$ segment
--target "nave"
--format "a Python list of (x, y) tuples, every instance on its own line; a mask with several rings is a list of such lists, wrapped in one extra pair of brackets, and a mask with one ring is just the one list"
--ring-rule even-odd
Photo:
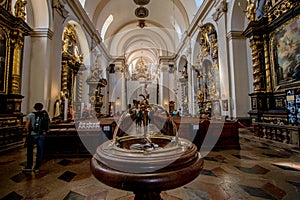
[[(226, 199), (230, 199), (234, 200), (239, 199), (298, 199), (300, 195), (300, 152), (293, 149), (282, 148), (275, 143), (269, 143), (251, 136), (248, 132), (240, 129), (240, 140), (241, 150), (231, 150), (213, 151), (205, 156), (204, 168), (199, 176), (195, 180), (184, 186), (176, 189), (162, 192), (161, 196), (165, 200), (188, 200), (211, 199), (215, 200)], [(102, 184), (92, 175), (89, 168), (90, 158), (71, 158), (49, 159), (44, 161), (39, 173), (22, 173), (21, 170), (26, 163), (26, 153), (25, 148), (23, 148), (0, 156), (0, 182), (1, 186), (0, 195), (1, 199), (17, 200), (26, 199), (52, 199), (77, 200), (90, 199), (121, 200), (134, 200), (133, 193), (112, 188)]]

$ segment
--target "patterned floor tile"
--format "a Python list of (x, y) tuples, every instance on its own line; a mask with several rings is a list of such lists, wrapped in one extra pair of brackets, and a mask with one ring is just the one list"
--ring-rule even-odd
[(209, 161), (217, 162), (222, 163), (227, 163), (225, 160), (227, 159), (223, 157), (224, 156), (218, 155), (216, 156), (208, 156), (204, 157), (204, 160)]
[(72, 161), (70, 160), (64, 159), (59, 162), (57, 163), (63, 166), (65, 166), (69, 165)]
[(12, 192), (10, 193), (4, 197), (0, 199), (3, 200), (19, 200), (23, 199), (23, 197), (15, 192)]
[(289, 181), (287, 182), (297, 187), (297, 189), (298, 187), (300, 191), (300, 182), (295, 182)]
[(226, 163), (226, 158), (225, 157), (221, 155), (217, 155), (216, 157), (215, 155), (215, 159), (216, 159), (220, 162), (221, 160), (222, 163)]
[(10, 179), (17, 183), (19, 183), (24, 180), (29, 179), (33, 176), (32, 175), (31, 173), (22, 173), (22, 172), (12, 177), (10, 177)]
[(264, 190), (270, 194), (273, 194), (271, 195), (277, 198), (275, 199), (282, 199), (286, 194), (287, 193), (278, 187), (270, 183), (268, 183), (264, 185), (263, 188)]
[[(241, 150), (224, 150), (208, 152), (202, 155), (207, 155), (204, 159), (204, 169), (201, 175), (184, 187), (177, 188), (173, 190), (165, 191), (161, 193), (163, 200), (217, 199), (231, 200), (268, 199), (299, 199), (300, 193), (300, 154), (269, 146), (264, 145), (260, 142), (244, 141), (246, 140), (240, 139)], [(83, 199), (92, 200), (96, 199), (117, 200), (134, 200), (134, 195), (129, 192), (112, 188), (101, 183), (90, 173), (90, 158), (70, 158), (58, 159), (54, 158), (45, 160), (38, 174), (33, 173), (20, 173), (21, 166), (26, 165), (26, 148), (21, 150), (3, 155), (0, 155), (0, 185), (5, 187), (0, 188), (0, 199), (66, 199)], [(250, 157), (252, 160), (245, 158)]]
[(210, 196), (205, 192), (200, 190), (198, 190), (191, 188), (185, 187), (185, 189), (188, 195), (190, 200), (197, 200), (201, 199), (202, 200), (211, 200)]
[(219, 177), (220, 176), (226, 175), (227, 173), (225, 170), (220, 167), (217, 167), (211, 170), (215, 175)]
[(275, 198), (271, 195), (262, 189), (260, 188), (258, 188), (242, 185), (239, 186), (244, 190), (250, 195), (254, 197), (258, 197), (267, 199), (276, 200), (276, 198)]
[(217, 177), (211, 170), (207, 170), (203, 169), (201, 172), (202, 175), (212, 176)]
[(210, 161), (214, 161), (217, 162), (219, 160), (217, 160), (213, 157), (204, 157), (204, 160)]
[(262, 154), (268, 157), (275, 158), (288, 158), (291, 156), (287, 155), (280, 154), (274, 153), (264, 153)]
[(86, 200), (90, 200), (103, 199), (107, 199), (107, 197), (108, 191), (99, 191), (101, 192), (92, 193), (94, 194), (89, 194), (86, 198)]
[(258, 148), (266, 150), (270, 150), (270, 148), (266, 146), (259, 146)]
[(85, 200), (85, 196), (82, 195), (72, 191), (70, 191), (64, 199), (65, 200)]
[(241, 155), (238, 155), (232, 154), (233, 156), (239, 159), (243, 159), (252, 160), (256, 160), (249, 157)]
[(63, 180), (67, 182), (70, 182), (76, 175), (77, 174), (69, 171), (64, 172), (60, 177), (59, 175), (58, 179)]
[(237, 168), (241, 171), (242, 171), (246, 173), (255, 174), (265, 174), (269, 172), (269, 170), (262, 167), (258, 165), (256, 165), (250, 168), (245, 167), (235, 166)]

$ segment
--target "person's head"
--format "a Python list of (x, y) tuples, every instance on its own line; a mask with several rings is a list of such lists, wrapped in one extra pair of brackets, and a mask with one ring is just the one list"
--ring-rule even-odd
[(39, 111), (43, 109), (43, 104), (41, 103), (36, 103), (33, 108), (37, 111)]

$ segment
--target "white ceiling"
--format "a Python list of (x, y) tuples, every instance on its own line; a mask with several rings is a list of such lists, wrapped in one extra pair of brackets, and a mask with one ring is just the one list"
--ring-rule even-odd
[(113, 21), (108, 27), (103, 39), (103, 41), (110, 53), (114, 57), (120, 57), (125, 56), (126, 60), (126, 65), (136, 61), (140, 56), (144, 57), (146, 61), (152, 62), (152, 64), (157, 64), (159, 56), (173, 56), (176, 48), (179, 43), (181, 36), (185, 31), (187, 29), (198, 9), (196, 3), (200, 4), (203, 0), (150, 0), (149, 4), (144, 6), (149, 10), (149, 16), (145, 18), (146, 25), (143, 29), (138, 26), (138, 22), (139, 18), (135, 16), (135, 9), (139, 7), (133, 0), (80, 0), (89, 17), (94, 24), (96, 28), (101, 34), (102, 28), (107, 18), (111, 15), (113, 16)]

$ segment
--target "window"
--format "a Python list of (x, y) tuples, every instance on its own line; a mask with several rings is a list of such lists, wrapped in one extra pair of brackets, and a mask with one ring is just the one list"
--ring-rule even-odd
[(197, 8), (199, 8), (203, 2), (203, 0), (195, 0), (195, 1)]
[(104, 41), (105, 34), (108, 28), (113, 21), (113, 15), (109, 15), (109, 16), (104, 23), (101, 30), (101, 37)]

